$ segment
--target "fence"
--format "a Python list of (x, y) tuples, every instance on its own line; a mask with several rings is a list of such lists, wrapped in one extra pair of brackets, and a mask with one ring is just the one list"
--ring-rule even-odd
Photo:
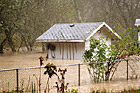
[[(24, 68), (8, 69), (4, 69), (0, 70), (0, 91), (1, 93), (14, 91), (18, 93), (21, 91), (23, 91), (35, 93), (36, 90), (38, 93), (39, 89), (39, 78), (41, 78), (41, 91), (45, 91), (43, 90), (45, 89), (48, 76), (43, 74), (45, 69), (44, 70), (44, 66), (40, 66), (42, 67), (30, 67)], [(69, 83), (69, 87), (79, 86), (82, 85), (89, 84), (93, 83), (90, 78), (90, 77), (87, 67), (88, 69), (88, 65), (92, 63), (79, 63), (75, 64), (71, 64), (61, 65), (57, 65), (58, 68), (65, 69), (66, 67), (67, 71), (65, 75), (66, 83)], [(136, 77), (134, 78), (139, 78), (140, 74), (140, 70), (139, 67), (140, 63), (139, 62), (140, 58), (134, 58), (136, 59), (119, 60), (115, 60), (115, 62), (121, 62), (118, 68), (117, 73), (116, 71), (113, 79), (126, 79), (133, 78), (134, 75)], [(51, 93), (57, 90), (54, 88), (55, 84), (56, 80), (57, 82), (57, 78), (58, 77), (54, 76), (50, 79), (49, 84)], [(97, 62), (100, 63), (107, 63), (110, 61), (105, 61), (107, 62)]]

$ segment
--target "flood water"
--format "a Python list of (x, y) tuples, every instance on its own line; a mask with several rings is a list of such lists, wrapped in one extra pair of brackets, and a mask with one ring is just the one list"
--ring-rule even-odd
[[(140, 62), (136, 61), (132, 61), (128, 63), (132, 64), (129, 67), (129, 80), (126, 80), (126, 75), (127, 77), (126, 70), (127, 67), (126, 62), (121, 62), (116, 72), (115, 73), (112, 81), (95, 84), (91, 83), (90, 76), (87, 69), (88, 66), (84, 65), (81, 65), (81, 70), (80, 79), (81, 85), (82, 86), (78, 87), (78, 66), (74, 66), (68, 67), (69, 66), (63, 67), (59, 67), (63, 69), (67, 67), (67, 71), (65, 76), (66, 80), (66, 82), (70, 83), (69, 88), (78, 88), (79, 93), (90, 93), (92, 89), (96, 90), (100, 89), (99, 90), (105, 89), (109, 91), (110, 92), (114, 92), (129, 88), (140, 88)], [(46, 57), (46, 53), (27, 53), (25, 54), (15, 54), (1, 55), (0, 58), (0, 69), (20, 68), (29, 67), (34, 67), (39, 66), (39, 57), (41, 56), (45, 58)], [(12, 72), (0, 72), (0, 92), (4, 91), (2, 90), (7, 90), (11, 88), (11, 89), (15, 89), (16, 85), (16, 75), (14, 71), (10, 71)], [(38, 78), (39, 76), (40, 69), (35, 69), (33, 70), (20, 70), (19, 72), (20, 82), (20, 86), (24, 81), (24, 87), (26, 90), (29, 82), (36, 82), (34, 76), (32, 75), (36, 75)], [(56, 64), (54, 65), (59, 65), (68, 64), (79, 63), (83, 61), (79, 60), (53, 60), (55, 59), (51, 60), (44, 61), (44, 66), (49, 62)], [(50, 80), (50, 87), (52, 87), (53, 88), (51, 93), (56, 93), (53, 87), (56, 79), (56, 77), (55, 77)], [(43, 78), (46, 78), (43, 74), (44, 69), (42, 69), (42, 79), (43, 77), (42, 84), (42, 88), (44, 88), (45, 87), (46, 79)], [(134, 78), (137, 74), (137, 79), (134, 79)], [(133, 67), (136, 70), (134, 71), (133, 72)], [(7, 87), (9, 86), (10, 88)]]

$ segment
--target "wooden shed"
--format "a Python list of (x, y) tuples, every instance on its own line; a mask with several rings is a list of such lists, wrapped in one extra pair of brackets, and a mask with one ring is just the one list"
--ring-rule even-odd
[[(80, 60), (84, 58), (82, 57), (85, 50), (89, 49), (90, 43), (90, 39), (92, 38), (99, 39), (101, 36), (105, 38), (104, 39), (105, 41), (107, 37), (108, 39), (108, 41), (104, 42), (108, 45), (110, 45), (112, 42), (112, 40), (120, 38), (118, 34), (111, 29), (105, 22), (96, 22), (92, 23), (81, 23), (63, 24), (56, 24), (54, 25), (44, 33), (35, 40), (38, 42), (43, 42), (47, 44), (48, 52), (48, 58), (50, 59), (54, 58), (55, 59), (76, 59)], [(113, 37), (108, 37), (111, 35)]]

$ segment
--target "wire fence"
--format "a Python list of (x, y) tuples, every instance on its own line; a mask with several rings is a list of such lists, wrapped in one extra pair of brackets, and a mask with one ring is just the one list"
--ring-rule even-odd
[[(42, 93), (43, 93), (45, 89), (48, 76), (49, 75), (44, 75), (44, 70), (45, 72), (44, 66), (40, 66), (42, 67), (30, 67), (24, 68), (8, 69), (4, 69), (0, 70), (0, 93), (13, 92), (13, 93), (15, 92), (19, 93), (23, 91), (28, 93), (32, 92), (33, 93), (38, 93), (39, 89), (39, 78), (41, 78), (41, 89)], [(67, 86), (71, 87), (83, 85), (89, 84), (93, 83), (90, 77), (89, 71), (88, 70), (89, 66), (88, 65), (93, 63), (93, 62), (91, 63), (83, 63), (71, 64), (61, 65), (57, 65), (57, 68), (65, 69), (66, 67), (67, 71), (65, 75), (65, 82), (70, 84)], [(119, 60), (115, 60), (115, 62), (121, 62), (118, 67), (117, 70), (114, 75), (113, 80), (127, 79), (138, 78), (140, 77), (140, 70), (139, 65), (140, 67), (140, 61), (139, 63), (140, 58), (133, 58), (135, 59)], [(54, 86), (56, 85), (55, 82), (57, 81), (57, 77), (55, 76), (54, 76), (50, 79), (49, 83), (49, 87), (51, 92), (49, 93), (55, 93), (56, 89)], [(105, 61), (107, 62), (97, 62), (100, 63), (107, 63), (110, 61)], [(58, 74), (60, 75), (59, 72)]]

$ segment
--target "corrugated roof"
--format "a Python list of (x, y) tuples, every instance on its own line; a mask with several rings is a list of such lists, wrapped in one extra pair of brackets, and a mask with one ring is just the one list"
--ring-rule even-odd
[(135, 25), (138, 26), (140, 26), (140, 19), (136, 19)]
[(52, 40), (86, 40), (91, 34), (92, 33), (95, 31), (96, 31), (96, 29), (104, 22), (97, 22), (93, 23), (80, 23), (64, 24), (56, 24), (54, 25), (48, 30), (36, 39), (38, 41), (49, 40), (47, 41)]

